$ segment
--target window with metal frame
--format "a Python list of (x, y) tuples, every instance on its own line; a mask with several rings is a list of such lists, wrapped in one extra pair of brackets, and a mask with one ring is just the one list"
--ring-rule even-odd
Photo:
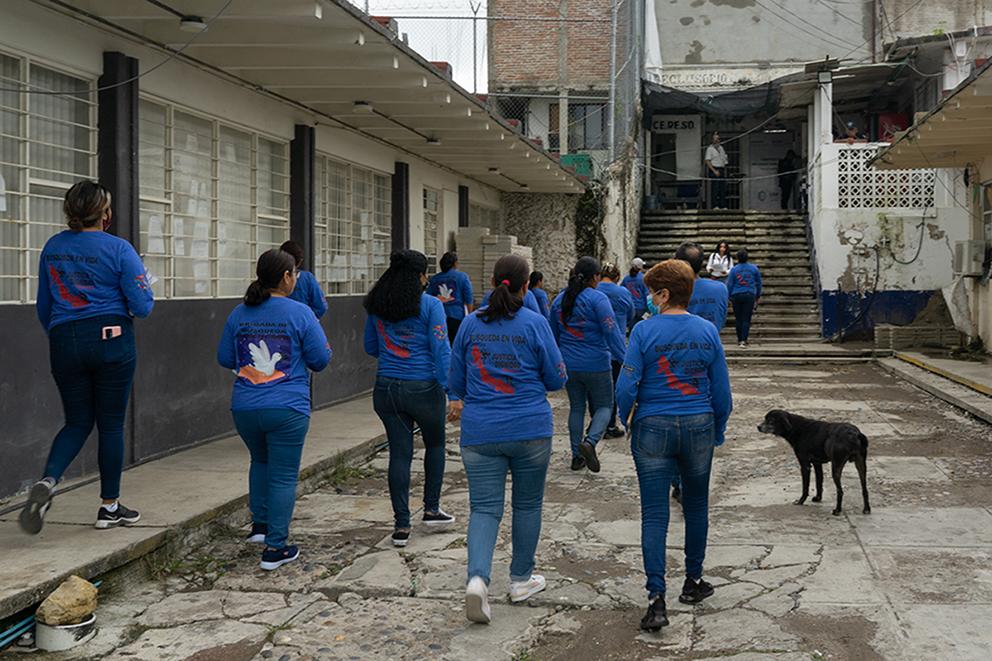
[(388, 268), (391, 241), (391, 179), (389, 175), (339, 161), (325, 155), (318, 155), (315, 166), (316, 189), (315, 240), (315, 256), (314, 273), (328, 295), (364, 294)]
[(470, 203), (469, 210), (469, 227), (486, 227), (496, 233), (499, 233), (499, 209), (485, 206), (473, 203)]
[(142, 98), (139, 113), (140, 207), (141, 246), (146, 266), (159, 278), (153, 287), (156, 297), (172, 298), (240, 297), (254, 276), (254, 266), (259, 254), (289, 239), (289, 142), (276, 139), (165, 103)]
[(423, 216), (424, 238), (424, 253), (427, 258), (428, 268), (428, 273), (434, 273), (438, 266), (439, 234), (441, 226), (441, 191), (424, 186), (423, 193)]
[[(29, 58), (0, 53), (0, 93), (0, 303), (26, 303), (35, 299), (37, 290), (37, 267), (41, 249), (51, 236), (66, 228), (62, 205), (65, 192), (76, 181), (96, 177), (96, 114), (95, 95), (91, 92), (96, 80), (66, 73), (40, 64)], [(53, 91), (61, 94), (27, 94), (8, 90), (14, 89)]]

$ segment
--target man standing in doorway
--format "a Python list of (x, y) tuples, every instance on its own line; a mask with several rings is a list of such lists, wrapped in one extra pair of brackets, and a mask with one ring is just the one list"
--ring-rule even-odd
[(781, 210), (788, 210), (792, 208), (792, 194), (798, 180), (800, 167), (799, 160), (794, 150), (789, 149), (785, 157), (779, 160), (778, 164), (779, 186), (781, 194)]
[(707, 147), (704, 158), (707, 177), (711, 179), (711, 209), (727, 209), (726, 194), (726, 181), (728, 158), (725, 150), (721, 144), (720, 133), (713, 131), (711, 144)]

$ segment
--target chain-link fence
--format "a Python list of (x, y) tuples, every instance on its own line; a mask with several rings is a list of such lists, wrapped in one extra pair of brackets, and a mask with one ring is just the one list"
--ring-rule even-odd
[(397, 31), (400, 37), (427, 60), (450, 64), (454, 82), (484, 98), (491, 111), (505, 118), (524, 135), (551, 152), (559, 154), (563, 163), (592, 180), (600, 177), (614, 160), (629, 157), (639, 115), (643, 13), (642, 0), (368, 0), (352, 0), (356, 5)]

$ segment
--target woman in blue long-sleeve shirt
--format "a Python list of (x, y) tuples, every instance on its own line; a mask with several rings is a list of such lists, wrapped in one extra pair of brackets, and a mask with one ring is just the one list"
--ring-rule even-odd
[[(587, 466), (591, 472), (599, 472), (600, 466), (595, 447), (603, 436), (608, 425), (613, 405), (613, 387), (611, 360), (622, 361), (625, 353), (623, 322), (616, 319), (610, 302), (606, 295), (596, 289), (601, 277), (600, 263), (595, 258), (587, 256), (579, 259), (572, 271), (567, 288), (557, 296), (552, 306), (551, 329), (561, 350), (568, 372), (567, 390), (570, 406), (568, 422), (572, 456), (572, 470), (580, 470)], [(583, 439), (586, 406), (587, 401), (590, 405), (593, 418)]]
[(708, 500), (709, 480), (714, 447), (722, 444), (732, 404), (727, 366), (718, 331), (712, 323), (687, 312), (695, 277), (691, 267), (681, 260), (668, 260), (652, 268), (646, 276), (652, 317), (634, 327), (617, 387), (618, 413), (626, 423), (633, 413), (631, 446), (640, 488), (642, 519), (642, 548), (649, 600), (648, 610), (641, 622), (641, 629), (656, 631), (668, 623), (665, 602), (665, 558), (669, 511), (668, 493), (672, 479), (681, 474), (685, 525), (686, 578), (679, 601), (693, 604), (711, 595), (714, 588), (701, 578), (708, 531)]
[(648, 290), (644, 282), (645, 261), (638, 257), (632, 260), (630, 271), (628, 275), (622, 280), (621, 285), (630, 292), (634, 303), (634, 319), (631, 326), (641, 320), (646, 312), (648, 311), (647, 306)]
[(470, 277), (458, 268), (459, 264), (457, 253), (447, 252), (441, 257), (439, 265), (441, 270), (430, 278), (427, 288), (427, 294), (436, 298), (442, 303), (445, 312), (449, 342), (453, 343), (460, 325), (466, 314), (471, 311), (473, 302), (473, 290)]
[(377, 377), (373, 393), (373, 405), (385, 428), (389, 450), (388, 482), (394, 517), (393, 544), (399, 548), (407, 545), (411, 530), (409, 503), (410, 475), (414, 449), (414, 427), (420, 426), (425, 447), (424, 524), (431, 527), (449, 525), (456, 519), (439, 508), (445, 463), (445, 426), (447, 382), (451, 351), (447, 334), (447, 323), (442, 303), (436, 298), (425, 293), (427, 260), (421, 252), (406, 250), (392, 254), (389, 267), (366, 296), (364, 306), (368, 314), (365, 330), (365, 351), (378, 359)]
[(544, 288), (544, 274), (539, 271), (535, 271), (530, 274), (528, 292), (533, 295), (537, 302), (542, 315), (550, 322), (550, 312), (551, 302), (547, 293)]
[(744, 348), (748, 346), (749, 334), (753, 313), (760, 299), (762, 292), (762, 281), (760, 270), (753, 264), (749, 263), (747, 250), (740, 250), (737, 255), (738, 263), (731, 269), (726, 281), (729, 297), (735, 314), (735, 329), (740, 347)]
[(283, 243), (279, 248), (294, 257), (296, 264), (297, 282), (290, 298), (306, 305), (313, 311), (317, 319), (321, 319), (328, 309), (325, 295), (313, 273), (303, 269), (305, 255), (301, 246), (294, 241), (290, 240)]
[(252, 517), (252, 528), (248, 542), (265, 544), (260, 565), (263, 570), (273, 570), (300, 557), (298, 546), (287, 544), (290, 523), (295, 504), (296, 487), (303, 447), (309, 426), (311, 407), (309, 370), (322, 371), (330, 362), (331, 352), (327, 339), (316, 317), (307, 306), (289, 297), (297, 284), (295, 257), (280, 249), (272, 249), (260, 255), (256, 268), (256, 279), (249, 286), (243, 300), (229, 315), (217, 351), (218, 364), (238, 374), (233, 386), (231, 408), (235, 425), (251, 456), (249, 475), (249, 507)]
[(144, 266), (130, 243), (106, 232), (112, 220), (111, 195), (101, 184), (85, 180), (72, 186), (66, 194), (63, 207), (69, 229), (49, 238), (41, 254), (36, 308), (38, 317), (49, 338), (51, 369), (63, 403), (66, 422), (53, 441), (42, 479), (33, 485), (19, 519), (22, 529), (30, 534), (40, 533), (58, 481), (82, 448), (95, 423), (99, 431), (98, 455), (102, 502), (94, 525), (100, 529), (136, 523), (141, 515), (118, 502), (124, 458), (124, 421), (136, 363), (132, 316), (147, 317), (153, 308), (153, 297)]
[[(618, 323), (622, 324), (625, 329), (633, 325), (635, 312), (633, 297), (627, 289), (617, 284), (620, 280), (620, 270), (615, 264), (604, 264), (602, 268), (602, 279), (596, 289), (605, 294), (609, 299)], [(616, 413), (617, 409), (615, 401), (612, 407), (610, 420), (605, 435), (609, 438), (620, 438), (626, 435), (617, 425)], [(614, 388), (618, 378), (623, 361), (613, 359), (611, 363), (612, 376)]]
[(488, 623), (491, 619), (488, 594), (493, 553), (503, 512), (507, 471), (512, 475), (512, 520), (511, 601), (521, 602), (545, 588), (545, 578), (533, 573), (534, 557), (540, 534), (544, 486), (550, 456), (553, 418), (546, 392), (560, 389), (566, 381), (565, 367), (545, 318), (523, 306), (523, 297), (528, 288), (528, 262), (519, 256), (508, 255), (497, 261), (494, 270), (494, 291), (488, 306), (469, 316), (461, 327), (453, 349), (449, 384), (453, 394), (463, 399), (461, 451), (469, 486), (471, 512), (467, 536), (468, 580), (466, 591), (466, 616), (473, 621)]

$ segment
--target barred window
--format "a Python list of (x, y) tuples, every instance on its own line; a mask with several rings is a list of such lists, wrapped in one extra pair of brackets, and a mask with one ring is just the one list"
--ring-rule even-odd
[(499, 225), (500, 220), (499, 215), (499, 209), (480, 205), (472, 202), (469, 207), (469, 227), (486, 227), (498, 234), (500, 230)]
[(438, 266), (438, 257), (439, 233), (441, 226), (441, 193), (437, 190), (425, 187), (423, 191), (423, 215), (424, 237), (424, 253), (427, 257), (428, 273), (434, 273)]
[(0, 91), (0, 302), (29, 302), (35, 298), (37, 290), (37, 265), (41, 250), (50, 236), (66, 228), (61, 205), (66, 190), (77, 180), (96, 177), (96, 106), (93, 92), (94, 80), (70, 75), (38, 64), (27, 58), (16, 57), (0, 53), (0, 90), (27, 89), (62, 92), (59, 94), (28, 94), (11, 91)]
[(318, 155), (315, 169), (317, 206), (315, 217), (315, 275), (324, 286), (327, 295), (356, 294), (366, 293), (388, 267), (391, 239), (391, 176)]
[(141, 247), (147, 268), (160, 279), (154, 286), (155, 295), (165, 298), (239, 297), (254, 277), (254, 266), (259, 254), (289, 238), (289, 169), (288, 142), (277, 140), (169, 105), (142, 98), (139, 115), (140, 201)]

